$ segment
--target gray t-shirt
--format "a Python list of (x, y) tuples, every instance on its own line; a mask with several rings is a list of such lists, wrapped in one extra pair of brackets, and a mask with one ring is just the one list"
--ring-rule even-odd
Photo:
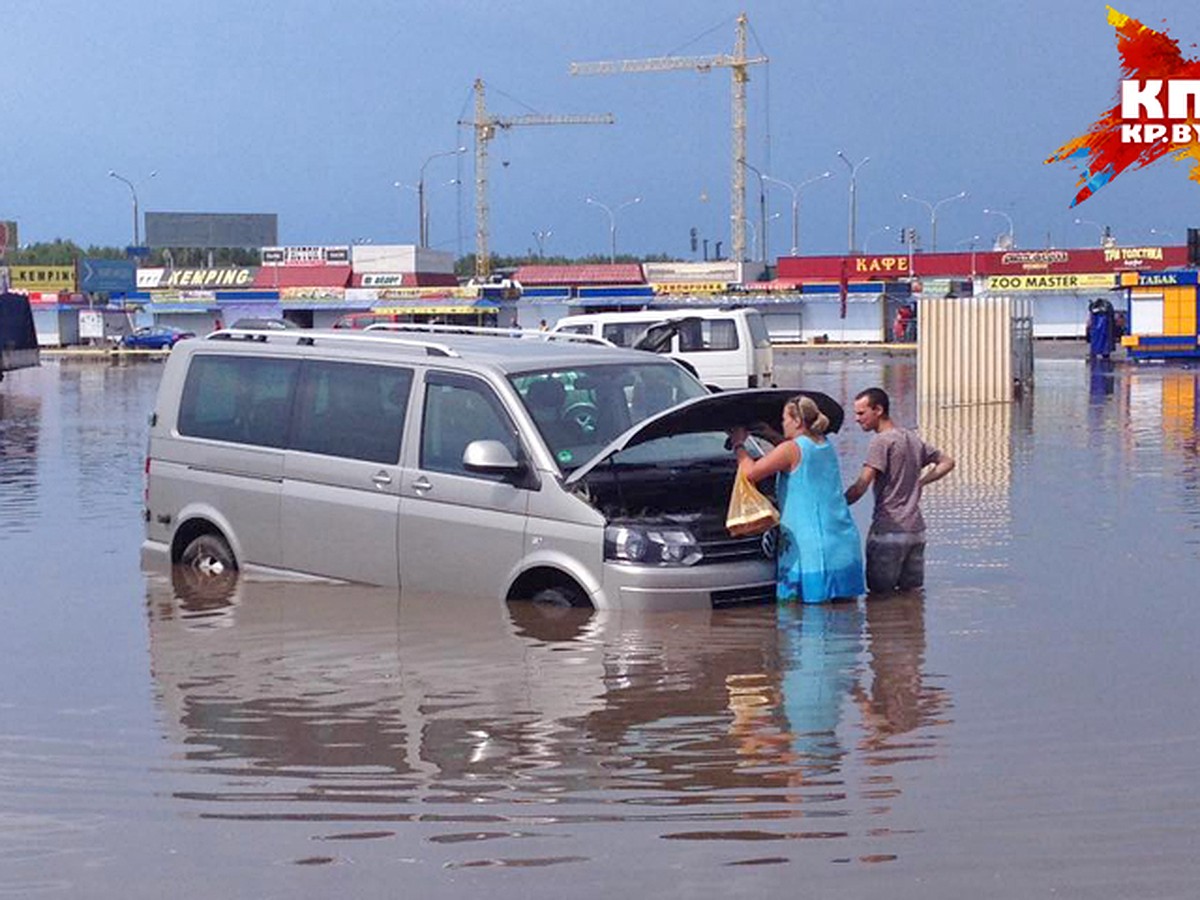
[(919, 507), (921, 493), (920, 476), (925, 466), (939, 462), (942, 455), (939, 450), (925, 443), (916, 432), (896, 427), (876, 434), (871, 439), (864, 464), (875, 470), (874, 489), (875, 503), (871, 530), (880, 533), (914, 533), (924, 531), (925, 525)]

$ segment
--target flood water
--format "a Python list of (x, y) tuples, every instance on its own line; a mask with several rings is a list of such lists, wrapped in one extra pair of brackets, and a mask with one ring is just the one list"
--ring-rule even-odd
[[(8, 374), (0, 396), (0, 896), (161, 898), (508, 897), (1193, 897), (1200, 877), (1200, 711), (1197, 694), (1200, 557), (1200, 368), (1116, 365), (1107, 373), (1074, 358), (1038, 358), (1034, 396), (1017, 407), (917, 411), (912, 359), (794, 355), (781, 360), (784, 377), (844, 399), (876, 382), (893, 392), (894, 414), (958, 457), (958, 470), (926, 492), (929, 543), (926, 592), (849, 605), (630, 616), (573, 611), (552, 616), (524, 606), (407, 604), (385, 590), (242, 579), (230, 595), (196, 596), (138, 564), (145, 424), (162, 366), (45, 360), (41, 368)], [(839, 440), (845, 478), (856, 472), (867, 442), (851, 421)]]

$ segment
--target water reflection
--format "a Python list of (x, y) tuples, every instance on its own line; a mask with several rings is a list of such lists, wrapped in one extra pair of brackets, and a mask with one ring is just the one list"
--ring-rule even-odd
[(955, 563), (981, 569), (1002, 569), (1008, 567), (1012, 527), (1011, 495), (1014, 465), (1014, 423), (1030, 418), (1032, 399), (1014, 403), (947, 407), (925, 402), (920, 407), (919, 430), (925, 441), (944, 450), (955, 458), (957, 464), (953, 473), (923, 493), (922, 504), (932, 545), (956, 547), (962, 555)]
[[(308, 822), (322, 840), (366, 834), (415, 840), (399, 823), (420, 825), (421, 858), (434, 857), (447, 866), (548, 865), (594, 858), (597, 827), (608, 846), (623, 839), (607, 826), (640, 823), (662, 839), (729, 842), (730, 862), (746, 861), (738, 843), (861, 835), (869, 830), (860, 815), (881, 816), (874, 766), (924, 760), (934, 753), (945, 692), (925, 685), (923, 600), (918, 596), (862, 606), (763, 608), (697, 615), (617, 616), (588, 611), (418, 602), (378, 589), (240, 580), (233, 591), (194, 592), (185, 579), (154, 577), (147, 593), (152, 667), (167, 728), (191, 787), (173, 795), (200, 817), (253, 822)], [(920, 753), (900, 749), (896, 737), (921, 728)], [(871, 820), (870, 833), (877, 837), (888, 829)], [(888, 789), (900, 793), (899, 771)]]
[(934, 758), (937, 731), (923, 731), (948, 724), (946, 716), (951, 705), (948, 689), (930, 682), (941, 679), (926, 672), (925, 601), (920, 592), (894, 594), (866, 604), (867, 649), (871, 679), (869, 687), (855, 684), (854, 698), (862, 715), (863, 731), (860, 748), (867, 752), (867, 762), (874, 766), (888, 766), (905, 760)]
[(0, 385), (0, 537), (5, 532), (29, 532), (38, 513), (38, 453), (41, 412), (41, 398), (24, 392), (14, 373), (7, 376), (4, 383)]
[[(1179, 503), (1193, 527), (1200, 524), (1200, 368), (1180, 364), (1169, 366), (1130, 366), (1123, 381), (1120, 426), (1124, 463), (1136, 476), (1167, 480), (1172, 489), (1167, 492), (1172, 501)], [(1193, 547), (1200, 548), (1200, 540), (1194, 532), (1184, 538)]]

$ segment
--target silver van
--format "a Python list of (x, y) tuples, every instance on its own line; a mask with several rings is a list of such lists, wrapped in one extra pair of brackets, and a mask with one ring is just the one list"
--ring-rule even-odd
[(683, 364), (707, 385), (720, 390), (767, 387), (774, 385), (773, 351), (764, 320), (759, 310), (746, 307), (714, 307), (710, 308), (618, 311), (572, 315), (561, 318), (551, 327), (551, 332), (592, 336), (602, 338), (615, 345), (665, 354)]
[[(725, 443), (730, 426), (766, 421), (777, 426), (784, 399), (796, 391), (764, 390), (713, 394), (673, 361), (637, 351), (535, 336), (274, 330), (220, 333), (180, 344), (167, 360), (151, 420), (146, 464), (145, 557), (187, 566), (199, 577), (256, 568), (398, 587), (404, 595), (496, 597), (608, 608), (709, 607), (771, 599), (774, 591), (773, 537), (730, 538), (723, 525), (736, 464)], [(812, 394), (838, 425), (842, 408), (822, 394)]]

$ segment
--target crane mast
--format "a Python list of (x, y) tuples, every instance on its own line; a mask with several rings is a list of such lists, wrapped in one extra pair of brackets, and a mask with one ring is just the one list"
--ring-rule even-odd
[(615, 121), (612, 114), (582, 115), (552, 115), (530, 114), (506, 117), (492, 115), (487, 111), (483, 79), (476, 79), (473, 86), (475, 95), (474, 121), (458, 123), (473, 125), (475, 140), (475, 177), (476, 243), (475, 275), (480, 281), (490, 276), (488, 177), (488, 144), (495, 136), (497, 130), (523, 126), (543, 125), (594, 124), (611, 124)]
[(743, 13), (738, 16), (733, 53), (702, 56), (673, 56), (577, 63), (571, 63), (570, 73), (574, 75), (601, 75), (693, 69), (705, 73), (715, 68), (729, 68), (732, 81), (732, 158), (731, 186), (732, 254), (736, 260), (746, 259), (745, 214), (746, 125), (746, 84), (749, 79), (748, 66), (768, 63), (768, 57), (746, 57), (747, 15)]

